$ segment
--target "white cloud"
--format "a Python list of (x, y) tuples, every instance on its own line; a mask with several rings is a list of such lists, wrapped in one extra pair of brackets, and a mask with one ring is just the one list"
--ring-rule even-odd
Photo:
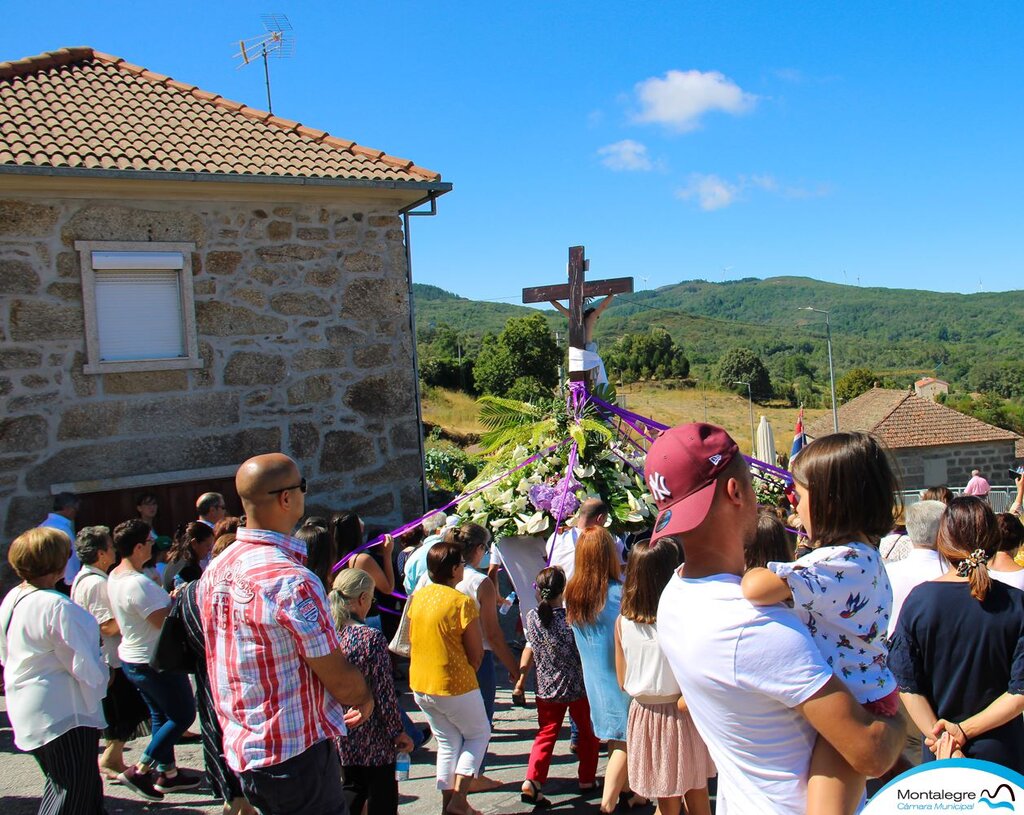
[(692, 174), (689, 178), (687, 185), (676, 191), (676, 197), (685, 200), (695, 200), (703, 211), (711, 211), (727, 207), (744, 199), (749, 191), (755, 190), (768, 193), (786, 199), (807, 199), (829, 196), (832, 191), (831, 185), (819, 184), (813, 187), (795, 186), (782, 183), (770, 174), (740, 175), (733, 181), (724, 179), (714, 174)]
[(728, 182), (713, 174), (706, 175), (696, 174), (690, 176), (687, 186), (677, 190), (676, 196), (686, 200), (696, 199), (701, 209), (709, 211), (725, 208), (734, 203), (741, 193), (741, 189), (738, 185)]
[(773, 192), (778, 191), (779, 185), (776, 179), (770, 175), (754, 175), (744, 180), (741, 176), (741, 181), (746, 181), (749, 185), (766, 191)]
[(599, 148), (597, 154), (602, 157), (600, 162), (606, 167), (615, 171), (649, 171), (653, 169), (653, 164), (650, 159), (645, 145), (630, 139), (626, 139), (621, 141)]
[(692, 131), (698, 127), (702, 116), (711, 111), (720, 111), (736, 115), (746, 113), (754, 107), (758, 97), (745, 91), (717, 70), (708, 72), (669, 70), (664, 77), (653, 77), (640, 82), (634, 87), (641, 111), (634, 118), (639, 122), (663, 124), (680, 132)]

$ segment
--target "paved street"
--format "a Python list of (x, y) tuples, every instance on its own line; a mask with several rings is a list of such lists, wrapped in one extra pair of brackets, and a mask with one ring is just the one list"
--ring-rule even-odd
[[(527, 811), (519, 799), (519, 791), (536, 726), (535, 710), (532, 705), (532, 694), (528, 694), (528, 708), (511, 707), (509, 687), (499, 688), (494, 734), (487, 773), (506, 784), (495, 792), (473, 794), (471, 801), (474, 806), (486, 813), (515, 813)], [(0, 786), (0, 810), (5, 815), (30, 815), (36, 812), (42, 785), (42, 776), (34, 760), (14, 748), (4, 698), (0, 697)], [(116, 785), (106, 784), (107, 808), (110, 815), (142, 813), (155, 810), (190, 814), (219, 815), (222, 807), (207, 794), (182, 793), (169, 796), (161, 804), (149, 804)], [(440, 794), (435, 790), (433, 770), (434, 753), (432, 741), (415, 755), (410, 780), (401, 784), (401, 813), (432, 815), (440, 811)], [(553, 800), (560, 811), (597, 811), (597, 802), (586, 801), (576, 792), (574, 756), (568, 753), (568, 729), (566, 725), (545, 793)], [(202, 769), (201, 747), (197, 744), (178, 748), (180, 766)], [(407, 693), (402, 699), (416, 721), (423, 721)], [(137, 756), (143, 742), (135, 740), (127, 757)]]

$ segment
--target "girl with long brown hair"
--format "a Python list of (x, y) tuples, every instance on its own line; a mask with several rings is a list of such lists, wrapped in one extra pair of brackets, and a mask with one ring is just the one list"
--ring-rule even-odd
[[(582, 531), (577, 541), (575, 571), (565, 590), (566, 619), (573, 631), (583, 666), (584, 682), (591, 708), (591, 720), (594, 732), (598, 739), (607, 741), (609, 757), (602, 797), (601, 812), (613, 812), (619, 801), (619, 794), (628, 788), (628, 774), (625, 745), (629, 698), (619, 687), (615, 671), (614, 648), (614, 625), (619, 613), (622, 596), (621, 569), (613, 537), (603, 527), (591, 527)], [(630, 796), (629, 806), (639, 805), (644, 799)]]
[(908, 597), (899, 616), (890, 652), (890, 665), (898, 681), (901, 697), (932, 751), (991, 761), (1024, 772), (1024, 610), (1024, 593), (992, 579), (987, 565), (1000, 543), (999, 528), (990, 506), (978, 497), (964, 496), (953, 499), (942, 516), (937, 541), (938, 551), (952, 567), (944, 576), (915, 588)]
[[(797, 512), (813, 548), (793, 563), (771, 562), (764, 568), (747, 569), (741, 582), (744, 597), (759, 606), (791, 601), (822, 654), (861, 705), (872, 714), (894, 719), (900, 713), (896, 681), (888, 668), (885, 636), (892, 605), (892, 592), (877, 544), (888, 533), (901, 509), (898, 499), (898, 479), (884, 447), (871, 434), (846, 432), (820, 437), (803, 450), (792, 465)], [(808, 815), (855, 811), (866, 781), (826, 739), (819, 738), (812, 754), (807, 791)]]
[(685, 808), (688, 815), (711, 815), (707, 781), (716, 771), (707, 749), (693, 722), (670, 666), (658, 645), (657, 614), (661, 594), (679, 563), (679, 551), (672, 538), (661, 538), (653, 547), (648, 541), (634, 544), (628, 559), (620, 613), (615, 629), (615, 658), (619, 686), (632, 697), (627, 724), (627, 764), (634, 791), (647, 798), (657, 798), (659, 815), (678, 815)]

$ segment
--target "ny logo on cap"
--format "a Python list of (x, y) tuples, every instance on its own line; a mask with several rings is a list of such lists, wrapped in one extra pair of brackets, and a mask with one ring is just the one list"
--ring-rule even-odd
[(723, 457), (721, 454), (716, 454), (712, 456), (707, 460), (714, 466), (717, 466), (721, 461)]
[(656, 501), (662, 501), (671, 496), (671, 492), (668, 488), (664, 477), (660, 473), (654, 472), (648, 477), (648, 483), (650, 490)]

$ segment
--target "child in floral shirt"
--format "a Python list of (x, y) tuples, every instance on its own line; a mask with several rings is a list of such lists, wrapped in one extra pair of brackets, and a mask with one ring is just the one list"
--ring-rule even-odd
[[(797, 511), (814, 549), (793, 563), (769, 563), (767, 568), (750, 569), (741, 582), (745, 598), (760, 605), (791, 601), (827, 661), (857, 699), (870, 713), (891, 718), (899, 714), (897, 684), (887, 665), (888, 652), (884, 637), (891, 611), (892, 593), (877, 543), (892, 527), (898, 485), (885, 452), (873, 437), (859, 433), (838, 433), (818, 439), (802, 451), (792, 466), (797, 503)], [(863, 797), (865, 778), (854, 771), (829, 743), (819, 737), (812, 756), (808, 789), (808, 815), (852, 814)]]

